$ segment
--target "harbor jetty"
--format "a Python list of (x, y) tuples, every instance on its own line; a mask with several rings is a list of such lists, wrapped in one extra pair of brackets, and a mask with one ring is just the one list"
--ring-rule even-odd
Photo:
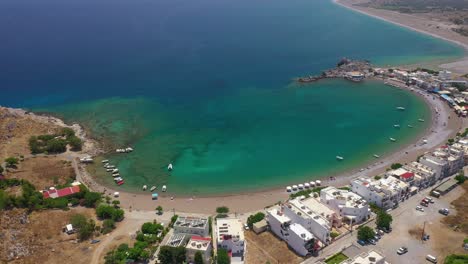
[(299, 83), (308, 83), (317, 81), (322, 79), (331, 78), (343, 78), (351, 81), (358, 82), (362, 81), (368, 76), (373, 76), (373, 68), (370, 62), (366, 60), (353, 60), (346, 58), (342, 58), (337, 64), (336, 68), (326, 70), (320, 74), (322, 75), (312, 76), (314, 75), (296, 78), (295, 81)]

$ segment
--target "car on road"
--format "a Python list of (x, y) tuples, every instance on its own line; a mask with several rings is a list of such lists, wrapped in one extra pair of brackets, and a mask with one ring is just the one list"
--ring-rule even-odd
[(247, 223), (244, 224), (244, 229), (247, 230), (249, 230), (250, 229)]
[(408, 249), (405, 247), (401, 247), (397, 250), (397, 254), (400, 255), (402, 255), (408, 252)]
[(376, 245), (376, 240), (372, 239), (369, 239), (368, 242), (373, 245)]
[(359, 240), (357, 241), (359, 245), (360, 243), (361, 246), (365, 246), (367, 243), (363, 240)]
[(424, 212), (424, 208), (423, 208), (420, 206), (416, 206), (415, 210), (416, 209), (418, 211)]
[(100, 240), (93, 240), (92, 239), (91, 244), (95, 244), (100, 242)]
[(390, 233), (392, 230), (391, 226), (390, 228), (386, 229), (388, 228), (383, 228), (383, 231), (386, 233)]
[(422, 202), (419, 204), (425, 207), (428, 207), (428, 204), (424, 202)]
[(449, 210), (447, 208), (443, 208), (439, 210), (439, 214), (440, 213), (446, 216), (449, 214)]
[(425, 201), (426, 200), (430, 203), (434, 203), (434, 202), (433, 198), (429, 197), (425, 197)]

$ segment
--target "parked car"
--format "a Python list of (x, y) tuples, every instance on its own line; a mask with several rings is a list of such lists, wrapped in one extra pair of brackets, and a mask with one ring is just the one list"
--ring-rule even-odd
[(408, 252), (408, 249), (405, 247), (401, 247), (397, 250), (397, 254), (400, 255), (402, 255)]
[(376, 241), (373, 239), (369, 239), (368, 242), (373, 245), (376, 245)]
[(428, 207), (428, 204), (424, 202), (422, 202), (419, 204), (425, 207)]
[(95, 244), (100, 242), (100, 240), (93, 240), (92, 239), (91, 244)]
[(434, 202), (433, 198), (429, 197), (424, 197), (426, 198), (424, 199), (429, 201), (429, 203), (434, 203)]
[(391, 226), (390, 228), (386, 229), (388, 228), (383, 228), (383, 231), (386, 233), (390, 233), (392, 230)]
[(376, 241), (378, 241), (381, 237), (377, 235), (375, 235), (373, 239)]
[(446, 216), (449, 214), (449, 210), (447, 208), (443, 208), (439, 210), (439, 214), (440, 213)]
[(416, 206), (416, 210), (419, 211), (424, 212), (424, 208), (423, 208), (420, 206)]
[(433, 263), (437, 263), (437, 258), (431, 255), (427, 255), (426, 257), (426, 261), (427, 260)]
[(357, 241), (359, 245), (360, 243), (361, 246), (365, 246), (367, 243), (363, 240), (359, 240)]
[(250, 229), (248, 225), (248, 224), (245, 223), (244, 225), (244, 229), (247, 230), (249, 230)]
[(376, 233), (381, 236), (382, 236), (386, 233), (381, 229), (376, 229)]

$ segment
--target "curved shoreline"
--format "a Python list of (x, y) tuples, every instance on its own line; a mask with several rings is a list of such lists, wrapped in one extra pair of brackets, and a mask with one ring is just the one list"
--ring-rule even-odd
[[(73, 162), (77, 175), (77, 179), (87, 185), (90, 189), (111, 195), (115, 192), (119, 192), (122, 207), (132, 210), (154, 210), (155, 206), (160, 205), (167, 210), (172, 210), (180, 212), (201, 213), (214, 213), (217, 206), (226, 206), (236, 213), (243, 213), (257, 210), (287, 199), (290, 195), (282, 188), (272, 188), (265, 190), (261, 190), (209, 196), (179, 196), (172, 199), (167, 195), (161, 195), (157, 201), (151, 200), (150, 192), (142, 193), (123, 192), (114, 188), (99, 184), (87, 171), (85, 165), (80, 164), (76, 157)], [(324, 185), (337, 186), (348, 185), (351, 179), (358, 177), (371, 177), (381, 173), (394, 162), (405, 163), (413, 161), (420, 155), (445, 143), (447, 139), (454, 136), (461, 127), (461, 121), (444, 102), (437, 98), (418, 90), (409, 91), (422, 98), (431, 110), (431, 123), (424, 133), (419, 134), (416, 139), (396, 150), (382, 156), (378, 162), (372, 161), (362, 166), (368, 168), (361, 172), (358, 168), (320, 178)], [(423, 139), (428, 139), (428, 144), (421, 145)], [(337, 177), (330, 181), (330, 176)], [(442, 126), (445, 121), (448, 127)], [(405, 89), (404, 86), (396, 89)], [(448, 116), (455, 117), (449, 120)], [(439, 109), (437, 114), (435, 108)]]

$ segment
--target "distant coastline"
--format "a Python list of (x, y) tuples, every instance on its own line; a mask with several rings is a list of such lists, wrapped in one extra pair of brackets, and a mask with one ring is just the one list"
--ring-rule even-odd
[(465, 57), (457, 59), (452, 62), (441, 64), (439, 67), (448, 69), (460, 73), (466, 73), (468, 70), (468, 37), (464, 37), (453, 31), (447, 32), (447, 30), (439, 30), (424, 25), (434, 23), (434, 21), (413, 16), (409, 14), (404, 14), (394, 11), (377, 9), (358, 6), (354, 5), (356, 1), (350, 0), (332, 0), (332, 2), (338, 5), (362, 14), (394, 24), (411, 30), (417, 32), (450, 42), (460, 46), (465, 49)]

